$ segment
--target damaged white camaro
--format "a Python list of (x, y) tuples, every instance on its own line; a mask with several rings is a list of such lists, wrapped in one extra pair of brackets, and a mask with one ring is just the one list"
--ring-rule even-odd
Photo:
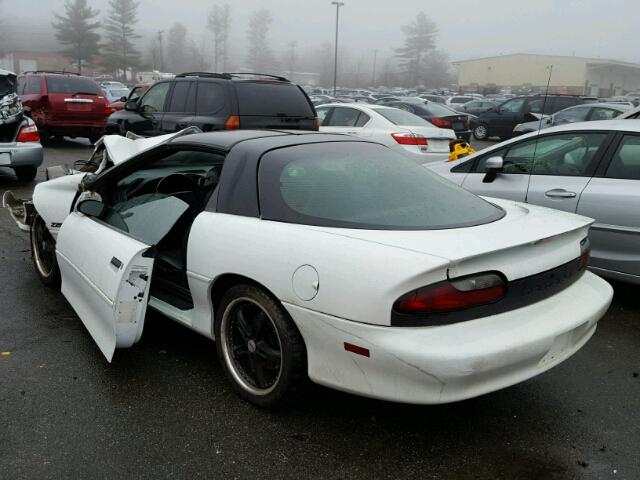
[(530, 205), (474, 196), (377, 143), (336, 134), (241, 131), (183, 134), (140, 140), (105, 137), (103, 154), (97, 154), (98, 174), (73, 173), (37, 185), (32, 204), (23, 205), (7, 193), (4, 202), (24, 228), (30, 228), (36, 272), (47, 285), (58, 285), (109, 362), (116, 348), (132, 347), (142, 336), (147, 305), (216, 342), (217, 352), (226, 375), (240, 396), (260, 406), (274, 405), (287, 397), (306, 376), (316, 383), (365, 396), (427, 405), (461, 400), (503, 388), (539, 374), (567, 359), (587, 342), (610, 303), (613, 289), (603, 280), (586, 270), (590, 219)]

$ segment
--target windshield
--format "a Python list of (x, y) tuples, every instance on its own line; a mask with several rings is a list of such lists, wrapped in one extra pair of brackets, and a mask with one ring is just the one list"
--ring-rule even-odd
[(409, 112), (394, 108), (387, 108), (383, 109), (374, 109), (374, 110), (392, 123), (399, 126), (432, 126), (432, 124), (425, 120)]
[(263, 218), (293, 223), (349, 228), (370, 229), (412, 230), (447, 229), (487, 223), (501, 218), (504, 211), (381, 145), (363, 142), (336, 142), (283, 148), (267, 153), (262, 157), (259, 169), (259, 188), (260, 206)]
[(16, 78), (10, 75), (0, 75), (0, 97), (16, 92), (15, 88)]
[(47, 87), (48, 93), (58, 93), (73, 94), (78, 93), (96, 95), (102, 95), (100, 88), (93, 80), (87, 78), (68, 75), (62, 75), (58, 76), (46, 76)]

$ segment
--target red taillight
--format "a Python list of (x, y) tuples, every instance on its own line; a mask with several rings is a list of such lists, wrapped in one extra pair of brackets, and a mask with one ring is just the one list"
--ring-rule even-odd
[(448, 120), (440, 118), (434, 118), (430, 120), (432, 124), (440, 128), (450, 128), (452, 123)]
[(492, 303), (502, 299), (506, 293), (507, 286), (505, 281), (500, 274), (488, 272), (443, 282), (415, 290), (404, 295), (397, 300), (394, 305), (394, 311), (404, 314), (420, 314), (445, 312), (464, 309), (474, 306)]
[(580, 268), (586, 268), (590, 260), (590, 241), (588, 237), (581, 241), (580, 245), (581, 249), (581, 254), (579, 260)]
[(424, 146), (428, 145), (427, 138), (421, 135), (410, 133), (392, 133), (391, 136), (395, 139), (398, 144), (405, 145), (420, 145)]
[(17, 142), (23, 143), (32, 142), (39, 142), (40, 138), (38, 130), (35, 125), (27, 125), (20, 128), (17, 138)]
[(225, 123), (224, 128), (226, 130), (232, 130), (239, 129), (240, 127), (240, 121), (239, 117), (234, 115), (235, 116), (230, 116)]

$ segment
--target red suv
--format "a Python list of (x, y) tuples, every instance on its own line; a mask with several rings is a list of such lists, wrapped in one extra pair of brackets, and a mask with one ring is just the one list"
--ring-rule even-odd
[(94, 144), (104, 133), (107, 118), (112, 112), (103, 91), (93, 79), (70, 73), (37, 71), (39, 72), (26, 72), (18, 78), (17, 92), (21, 99), (25, 113), (35, 121), (43, 142), (53, 136), (86, 137)]

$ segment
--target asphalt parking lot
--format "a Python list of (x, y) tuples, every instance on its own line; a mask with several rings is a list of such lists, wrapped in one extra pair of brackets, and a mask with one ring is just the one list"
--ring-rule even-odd
[[(318, 387), (311, 388), (299, 404), (279, 411), (261, 411), (238, 399), (227, 384), (216, 358), (213, 343), (151, 311), (141, 341), (133, 348), (116, 352), (113, 363), (108, 364), (62, 295), (40, 285), (31, 264), (28, 235), (15, 227), (6, 211), (0, 211), (0, 407), (0, 478), (159, 478), (326, 478), (373, 479), (381, 478), (526, 479), (640, 479), (640, 306), (638, 288), (616, 282), (614, 302), (591, 341), (571, 359), (541, 376), (505, 390), (463, 402), (440, 406), (413, 406), (368, 400)], [(79, 141), (58, 141), (45, 150), (46, 166), (88, 158), (89, 146)], [(36, 182), (44, 180), (42, 168), (35, 183), (18, 183), (10, 172), (0, 172), (0, 192), (11, 188), (19, 196), (29, 196)]]

